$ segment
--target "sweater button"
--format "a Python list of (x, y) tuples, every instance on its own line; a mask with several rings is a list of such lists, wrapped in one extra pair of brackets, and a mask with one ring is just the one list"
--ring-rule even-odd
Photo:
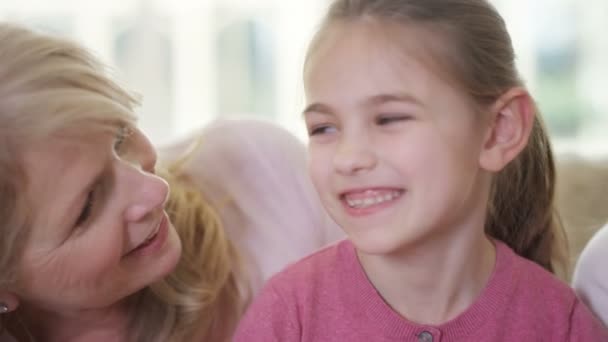
[(418, 341), (421, 342), (433, 342), (433, 336), (430, 332), (426, 331), (422, 331), (418, 336)]

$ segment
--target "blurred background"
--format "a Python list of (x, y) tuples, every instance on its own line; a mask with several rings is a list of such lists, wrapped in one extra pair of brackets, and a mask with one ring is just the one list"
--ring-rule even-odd
[[(107, 0), (103, 1), (73, 0), (1, 0), (0, 5), (0, 19), (22, 23), (77, 40), (96, 53), (125, 85), (143, 96), (143, 106), (138, 109), (142, 126), (156, 144), (160, 144), (197, 128), (218, 117), (256, 117), (275, 121), (303, 139), (306, 133), (299, 114), (304, 102), (301, 81), (301, 67), (306, 46), (326, 6), (327, 0)], [(545, 116), (557, 151), (560, 155), (575, 154), (594, 159), (608, 156), (608, 96), (605, 91), (608, 74), (608, 0), (494, 0), (507, 22), (518, 54), (519, 68)]]

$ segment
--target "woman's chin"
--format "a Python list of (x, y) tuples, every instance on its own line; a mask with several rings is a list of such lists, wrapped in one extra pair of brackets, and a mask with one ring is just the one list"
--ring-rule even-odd
[(180, 239), (175, 229), (171, 225), (169, 230), (169, 234), (166, 246), (165, 247), (166, 249), (163, 254), (157, 269), (159, 272), (159, 280), (167, 276), (174, 271), (178, 264), (181, 258), (182, 252), (182, 244)]
[(130, 266), (134, 269), (134, 273), (141, 273), (143, 279), (147, 279), (146, 283), (143, 287), (150, 285), (163, 279), (170, 275), (176, 268), (181, 258), (182, 250), (182, 246), (181, 241), (175, 229), (170, 225), (167, 240), (162, 249), (153, 255), (148, 255), (136, 258)]

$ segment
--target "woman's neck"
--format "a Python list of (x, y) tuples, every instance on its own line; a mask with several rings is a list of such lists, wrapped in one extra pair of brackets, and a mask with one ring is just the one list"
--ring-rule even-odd
[(496, 257), (495, 245), (482, 233), (478, 233), (477, 236), (450, 234), (423, 242), (416, 246), (410, 246), (397, 255), (383, 256), (365, 254), (358, 252), (359, 259), (370, 281), (386, 302), (396, 311), (409, 320), (417, 323), (438, 325), (453, 319), (472, 305), (486, 285), (492, 273)]
[(84, 310), (76, 312), (51, 312), (30, 307), (24, 307), (21, 313), (22, 324), (27, 328), (27, 332), (38, 340), (51, 342), (58, 341), (64, 342), (97, 341), (127, 341), (128, 323), (128, 308), (125, 303), (121, 303), (102, 309), (88, 310)]

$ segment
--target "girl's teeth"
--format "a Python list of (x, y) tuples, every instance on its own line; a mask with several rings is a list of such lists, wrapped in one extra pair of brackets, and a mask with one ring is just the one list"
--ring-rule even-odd
[(401, 191), (391, 191), (393, 192), (383, 194), (379, 194), (361, 199), (351, 199), (346, 196), (346, 201), (349, 207), (357, 209), (365, 208), (385, 202), (390, 201), (396, 198), (400, 195)]

